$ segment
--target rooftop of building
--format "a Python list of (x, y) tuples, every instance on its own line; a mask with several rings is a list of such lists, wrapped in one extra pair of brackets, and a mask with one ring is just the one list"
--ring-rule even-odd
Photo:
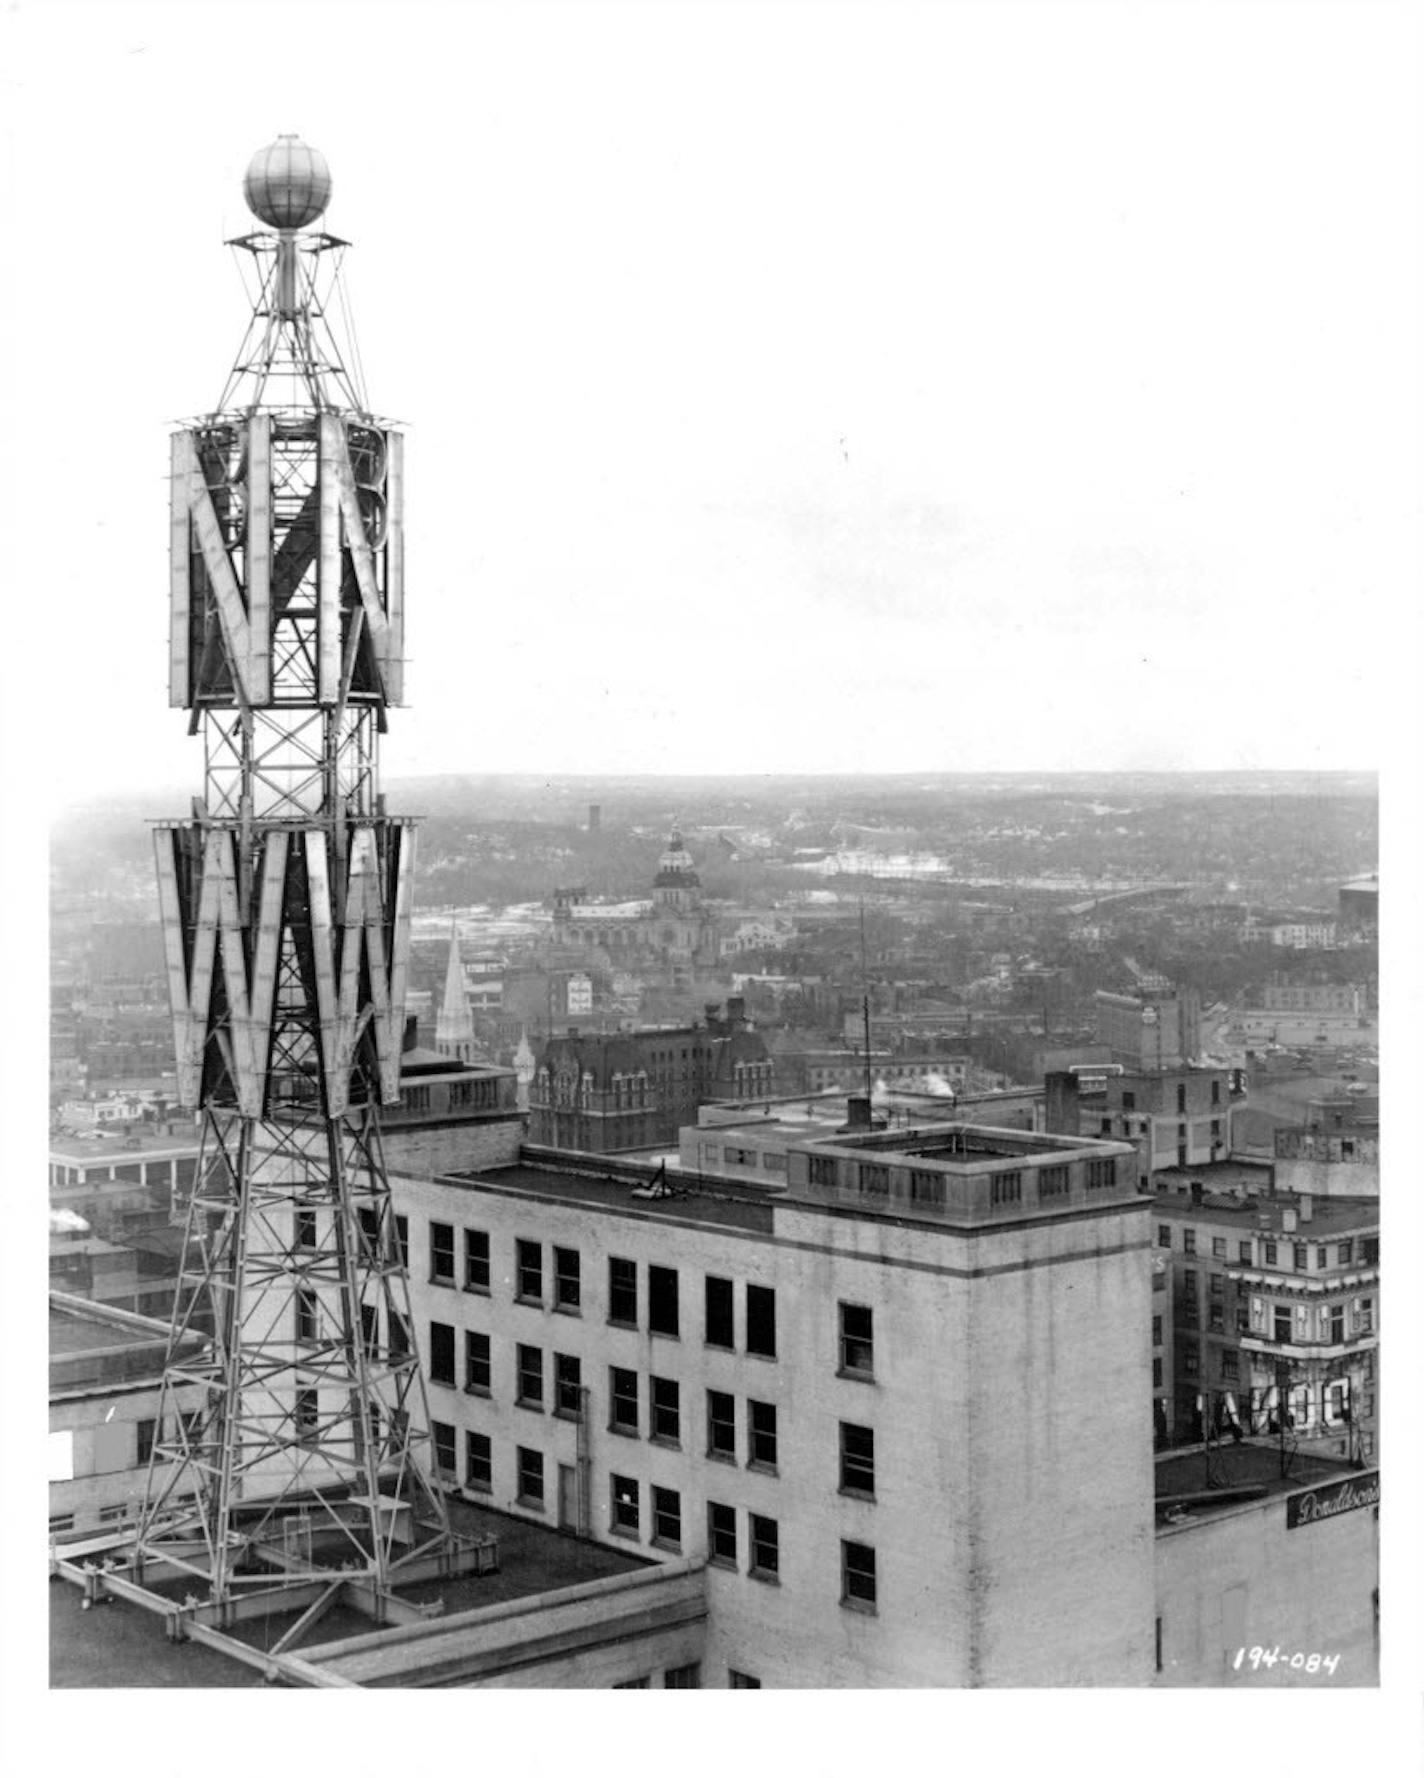
[[(1288, 1449), (1284, 1455), (1276, 1441), (1250, 1439), (1171, 1453), (1155, 1459), (1155, 1493), (1160, 1518), (1168, 1501), (1194, 1496), (1185, 1509), (1189, 1517), (1242, 1504), (1243, 1496), (1238, 1490), (1263, 1490), (1261, 1497), (1282, 1496), (1359, 1473), (1357, 1466), (1342, 1458)], [(1222, 1498), (1214, 1502), (1209, 1496), (1219, 1493)]]
[(1267, 1195), (1241, 1195), (1220, 1191), (1204, 1193), (1200, 1204), (1175, 1190), (1170, 1193), (1157, 1192), (1153, 1205), (1158, 1214), (1173, 1220), (1246, 1227), (1305, 1239), (1379, 1230), (1379, 1197), (1329, 1197), (1319, 1194), (1279, 1193)]
[[(244, 1687), (263, 1683), (261, 1671), (196, 1642), (169, 1643), (161, 1616), (119, 1599), (100, 1611), (82, 1612), (82, 1589), (71, 1584), (50, 1588), (50, 1685), (57, 1688), (174, 1687)], [(419, 1605), (441, 1600), (444, 1616), (553, 1592), (584, 1583), (648, 1569), (647, 1560), (582, 1539), (573, 1539), (540, 1525), (452, 1499), (446, 1502), (452, 1530), (465, 1536), (495, 1536), (500, 1546), (497, 1572), (430, 1582), (398, 1590), (399, 1596)], [(349, 1636), (368, 1636), (374, 1627), (368, 1617), (338, 1605), (325, 1614), (306, 1642), (326, 1645)], [(230, 1632), (252, 1647), (269, 1649), (292, 1623), (291, 1614), (251, 1620)]]
[(86, 1300), (51, 1291), (49, 1306), (49, 1349), (51, 1357), (127, 1349), (138, 1343), (165, 1344), (169, 1332), (167, 1324), (122, 1311), (107, 1310)]
[(50, 1138), (49, 1155), (51, 1162), (83, 1166), (131, 1161), (135, 1159), (156, 1159), (192, 1156), (198, 1151), (198, 1134), (195, 1126), (184, 1127), (177, 1132), (127, 1125), (117, 1129), (80, 1133), (62, 1132)]
[[(441, 1184), (461, 1184), (585, 1208), (593, 1208), (656, 1221), (709, 1224), (771, 1235), (773, 1210), (767, 1193), (701, 1186), (695, 1175), (666, 1170), (666, 1191), (653, 1185), (655, 1169), (646, 1162), (565, 1151), (534, 1149), (525, 1144), (521, 1165), (480, 1172), (457, 1172), (440, 1175)], [(656, 1190), (657, 1195), (633, 1195)]]

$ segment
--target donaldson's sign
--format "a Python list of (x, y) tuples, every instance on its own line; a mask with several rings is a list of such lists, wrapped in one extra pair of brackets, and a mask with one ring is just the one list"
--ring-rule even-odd
[(1336, 1483), (1292, 1495), (1286, 1500), (1287, 1530), (1329, 1519), (1364, 1507), (1378, 1505), (1380, 1498), (1380, 1475), (1377, 1470), (1349, 1477)]

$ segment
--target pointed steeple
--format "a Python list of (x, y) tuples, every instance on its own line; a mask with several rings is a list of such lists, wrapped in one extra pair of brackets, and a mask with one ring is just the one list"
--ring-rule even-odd
[(436, 1049), (440, 1053), (462, 1061), (473, 1060), (474, 1030), (467, 997), (456, 923), (452, 921), (444, 994), (436, 1025)]

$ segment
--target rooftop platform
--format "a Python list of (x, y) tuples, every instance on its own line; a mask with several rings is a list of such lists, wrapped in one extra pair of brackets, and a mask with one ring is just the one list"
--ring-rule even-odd
[(1342, 1481), (1348, 1477), (1372, 1474), (1345, 1460), (1300, 1448), (1286, 1451), (1283, 1465), (1281, 1449), (1273, 1440), (1248, 1440), (1176, 1452), (1157, 1458), (1155, 1466), (1155, 1490), (1159, 1523), (1164, 1521), (1169, 1502), (1181, 1502), (1177, 1513), (1185, 1512), (1190, 1519), (1251, 1504), (1252, 1500), (1272, 1499)]
[[(80, 1587), (56, 1582), (50, 1588), (50, 1686), (57, 1688), (176, 1687), (247, 1687), (264, 1683), (260, 1670), (197, 1642), (169, 1643), (162, 1617), (120, 1598), (97, 1610), (82, 1612)], [(452, 1530), (468, 1536), (493, 1536), (499, 1541), (499, 1571), (398, 1589), (398, 1596), (416, 1605), (443, 1604), (442, 1620), (463, 1612), (532, 1598), (591, 1582), (655, 1570), (658, 1565), (601, 1545), (564, 1536), (542, 1526), (452, 1499), (447, 1503)], [(345, 1639), (371, 1636), (373, 1625), (365, 1615), (338, 1605), (324, 1615), (308, 1640), (326, 1648)], [(296, 1613), (253, 1618), (229, 1632), (252, 1649), (269, 1650), (290, 1627)]]
[[(1332, 1239), (1342, 1234), (1377, 1231), (1380, 1218), (1380, 1200), (1376, 1197), (1330, 1197), (1317, 1193), (1308, 1196), (1308, 1208), (1302, 1209), (1303, 1194), (1290, 1193), (1241, 1195), (1208, 1189), (1196, 1203), (1188, 1192), (1157, 1193), (1153, 1200), (1154, 1211), (1171, 1221), (1204, 1223), (1213, 1222), (1244, 1231), (1261, 1230), (1295, 1240)], [(1182, 1183), (1191, 1178), (1205, 1178), (1202, 1172), (1182, 1175)]]
[(653, 1219), (739, 1228), (769, 1235), (772, 1231), (772, 1208), (764, 1196), (738, 1195), (734, 1187), (701, 1189), (694, 1175), (667, 1170), (668, 1196), (634, 1197), (635, 1189), (648, 1189), (654, 1169), (645, 1162), (631, 1166), (625, 1159), (562, 1151), (537, 1151), (550, 1155), (549, 1165), (527, 1164), (481, 1172), (457, 1172), (439, 1176), (442, 1183), (472, 1187)]

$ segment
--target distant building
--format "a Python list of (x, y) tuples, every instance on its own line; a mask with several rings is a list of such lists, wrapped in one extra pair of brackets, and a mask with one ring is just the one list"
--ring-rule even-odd
[(1098, 1041), (1108, 1047), (1112, 1061), (1128, 1068), (1146, 1070), (1181, 1067), (1195, 1060), (1201, 1051), (1200, 998), (1194, 989), (1170, 988), (1127, 994), (1098, 991), (1095, 996)]
[(555, 890), (551, 944), (557, 952), (581, 954), (608, 967), (656, 970), (671, 987), (687, 987), (717, 969), (720, 952), (718, 917), (703, 903), (700, 878), (679, 832), (675, 829), (661, 858), (650, 899), (614, 904), (593, 903), (581, 887)]
[(1373, 873), (1341, 886), (1338, 897), (1338, 910), (1339, 924), (1354, 933), (1378, 930), (1379, 919), (1379, 873)]
[(699, 1106), (705, 1102), (770, 1096), (774, 1086), (774, 1064), (761, 1035), (748, 1027), (741, 999), (732, 996), (722, 1017), (715, 1004), (707, 1007), (705, 1021), (690, 1026), (625, 1031), (613, 1034), (581, 1034), (575, 1029), (540, 1046), (530, 1090), (531, 1142), (565, 1149), (609, 1153), (676, 1143), (681, 1125), (694, 1121)]
[(1334, 921), (1317, 920), (1295, 920), (1275, 923), (1265, 929), (1271, 943), (1278, 947), (1297, 950), (1330, 949), (1336, 945), (1336, 925)]
[(1205, 1431), (1291, 1437), (1292, 1441), (1332, 1441), (1338, 1454), (1372, 1453), (1376, 1419), (1379, 1265), (1378, 1199), (1321, 1200), (1304, 1193), (1293, 1196), (1214, 1192), (1192, 1182), (1154, 1198), (1157, 1250), (1171, 1261), (1175, 1367), (1171, 1433), (1178, 1442), (1202, 1437)]
[(467, 992), (457, 932), (452, 921), (444, 994), (437, 1019), (435, 1049), (441, 1056), (463, 1063), (471, 1063), (475, 1058), (475, 1043), (473, 1022)]
[[(135, 1519), (142, 1502), (150, 1454), (159, 1435), (157, 1418), (169, 1324), (52, 1290), (49, 1301), (49, 1524), (51, 1538), (61, 1542), (113, 1531)], [(194, 1413), (200, 1406), (196, 1385), (191, 1393), (178, 1389), (179, 1412)], [(195, 1336), (188, 1345), (195, 1350), (202, 1342)]]
[(1233, 1071), (1225, 1068), (1184, 1067), (1156, 1070), (1129, 1070), (1109, 1065), (1049, 1073), (1046, 1077), (1046, 1128), (1062, 1133), (1095, 1134), (1130, 1141), (1139, 1149), (1142, 1178), (1147, 1179), (1163, 1168), (1207, 1165), (1227, 1158), (1231, 1143), (1230, 1119), (1233, 1107)]

